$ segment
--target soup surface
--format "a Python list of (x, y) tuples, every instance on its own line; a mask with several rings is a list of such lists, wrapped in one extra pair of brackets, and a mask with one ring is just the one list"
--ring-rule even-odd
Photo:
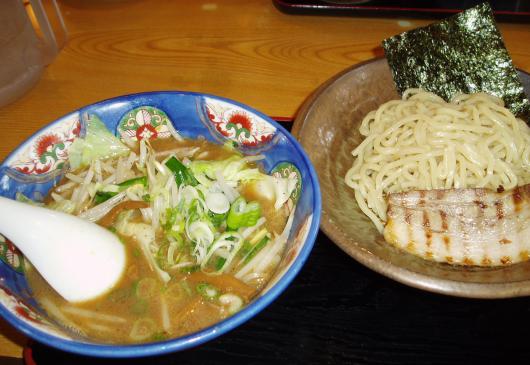
[[(127, 266), (122, 279), (114, 289), (94, 300), (73, 304), (59, 296), (30, 265), (27, 271), (27, 278), (37, 300), (50, 315), (64, 326), (86, 337), (109, 343), (133, 343), (155, 341), (176, 337), (204, 328), (237, 312), (252, 300), (268, 281), (281, 259), (289, 232), (295, 207), (289, 198), (298, 181), (289, 178), (267, 175), (258, 166), (263, 156), (244, 156), (232, 148), (211, 143), (203, 139), (187, 140), (174, 133), (171, 139), (122, 143), (101, 127), (96, 119), (87, 128), (87, 137), (71, 150), (73, 168), (50, 193), (44, 202), (48, 207), (74, 214), (102, 225), (119, 236), (127, 252)], [(100, 155), (89, 142), (91, 135), (102, 133), (116, 148)], [(74, 159), (79, 150), (83, 157), (92, 152), (91, 159)]]

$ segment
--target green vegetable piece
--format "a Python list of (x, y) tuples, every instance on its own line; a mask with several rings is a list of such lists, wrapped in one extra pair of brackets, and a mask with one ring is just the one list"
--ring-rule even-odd
[(200, 269), (200, 265), (194, 265), (190, 266), (182, 267), (181, 272), (185, 274), (190, 274), (199, 270)]
[(164, 230), (167, 231), (171, 230), (171, 229), (173, 226), (175, 224), (178, 213), (177, 209), (166, 208), (166, 220), (164, 224), (163, 225)]
[(199, 283), (196, 287), (197, 292), (204, 298), (208, 300), (212, 300), (216, 298), (220, 294), (218, 289), (214, 286), (210, 284), (206, 283)]
[(247, 203), (243, 197), (239, 197), (232, 203), (227, 219), (227, 224), (228, 228), (232, 230), (236, 230), (241, 227), (250, 227), (255, 225), (261, 216), (261, 207), (258, 202), (254, 201)]
[(220, 214), (217, 214), (210, 211), (208, 211), (208, 216), (210, 221), (213, 225), (213, 226), (217, 228), (221, 226), (222, 224), (226, 219), (228, 215), (228, 212)]
[[(147, 179), (146, 175), (141, 177), (133, 178), (122, 182), (117, 184), (120, 192), (131, 186), (138, 184), (145, 186), (147, 186)], [(96, 205), (104, 202), (116, 195), (117, 195), (117, 192), (97, 191), (94, 198), (94, 201)]]
[(160, 341), (167, 340), (169, 337), (167, 333), (163, 332), (158, 332), (154, 334), (153, 334), (151, 338), (154, 341)]
[(137, 315), (141, 315), (146, 313), (148, 309), (148, 302), (144, 299), (140, 299), (133, 304), (130, 309), (133, 314)]
[[(144, 187), (147, 186), (147, 176), (140, 176), (142, 177), (138, 177), (127, 180), (117, 184), (120, 188), (127, 188), (134, 185), (139, 184), (143, 185)], [(126, 189), (120, 189), (120, 191), (124, 190)]]
[(167, 237), (170, 237), (174, 239), (178, 242), (178, 247), (182, 247), (184, 243), (184, 241), (181, 235), (180, 227), (179, 226), (179, 231), (171, 230), (166, 231)]
[(260, 204), (256, 201), (252, 201), (247, 204), (245, 211), (245, 220), (243, 226), (246, 227), (250, 227), (255, 225), (260, 217), (261, 217), (261, 208)]
[(239, 256), (243, 258), (246, 257), (253, 248), (252, 244), (249, 243), (251, 242), (245, 241), (241, 247), (238, 253)]
[(105, 124), (95, 115), (90, 115), (86, 123), (86, 133), (85, 137), (76, 139), (71, 145), (68, 150), (70, 168), (74, 170), (80, 167), (88, 166), (93, 161), (97, 159), (104, 159), (127, 155), (131, 150), (126, 146), (106, 128)]
[(156, 256), (156, 260), (159, 267), (163, 270), (167, 270), (169, 266), (167, 259), (167, 254), (169, 246), (169, 244), (165, 242), (158, 250)]
[(113, 192), (97, 191), (94, 197), (94, 203), (97, 205), (102, 203), (106, 201), (111, 198), (117, 194), (117, 192)]
[(195, 186), (199, 183), (198, 182), (193, 175), (189, 169), (185, 166), (175, 157), (170, 157), (165, 164), (170, 170), (173, 174), (176, 182), (178, 186), (183, 185), (181, 184)]
[(246, 264), (254, 257), (255, 257), (258, 252), (266, 245), (269, 240), (269, 238), (268, 237), (264, 237), (263, 239), (250, 249), (250, 250), (244, 259), (244, 264)]
[(215, 269), (216, 271), (220, 271), (223, 267), (226, 261), (226, 258), (222, 257), (218, 257), (217, 261), (216, 262)]

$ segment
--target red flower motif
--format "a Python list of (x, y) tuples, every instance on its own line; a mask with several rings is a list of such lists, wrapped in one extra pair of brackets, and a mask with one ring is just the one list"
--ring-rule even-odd
[(158, 138), (157, 137), (158, 133), (154, 127), (152, 125), (148, 124), (144, 124), (137, 129), (136, 134), (137, 140), (139, 141), (142, 139), (148, 139), (146, 140)]
[(80, 134), (81, 129), (81, 125), (80, 121), (76, 121), (75, 127), (74, 128), (71, 133), (74, 136), (78, 137)]
[(31, 174), (32, 170), (30, 170), (30, 168), (26, 166), (22, 166), (24, 167), (15, 167), (16, 170), (24, 174)]
[(255, 139), (251, 140), (246, 140), (242, 141), (242, 144), (247, 147), (254, 147), (258, 145), (258, 141)]
[(228, 123), (232, 123), (236, 125), (251, 131), (253, 126), (250, 118), (245, 114), (240, 112), (237, 112), (230, 116)]
[(37, 174), (42, 174), (47, 172), (50, 171), (50, 170), (52, 166), (51, 164), (46, 164), (48, 165), (44, 165), (42, 168), (36, 167), (35, 166), (34, 172)]
[(208, 117), (212, 122), (215, 121), (215, 115), (209, 110), (211, 109), (207, 109), (207, 113)]
[(20, 305), (15, 307), (15, 312), (16, 310), (17, 314), (24, 318), (35, 323), (41, 323), (40, 319), (39, 321), (35, 314), (32, 313), (27, 309)]
[(8, 295), (13, 297), (13, 292), (12, 294), (11, 290), (4, 286), (0, 285), (0, 289), (2, 290)]
[(221, 123), (217, 123), (215, 124), (217, 129), (222, 135), (226, 137), (230, 137), (230, 132), (228, 130), (224, 129)]
[(45, 153), (54, 145), (62, 141), (61, 140), (57, 135), (49, 134), (51, 135), (44, 135), (39, 138), (38, 139), (35, 145), (35, 149), (37, 154), (39, 157), (43, 155)]
[(259, 140), (261, 144), (262, 143), (267, 142), (271, 140), (273, 135), (271, 134), (267, 135), (262, 135)]
[(7, 245), (7, 249), (12, 252), (16, 254), (20, 253), (19, 252), (18, 250), (10, 240), (6, 239), (5, 242)]

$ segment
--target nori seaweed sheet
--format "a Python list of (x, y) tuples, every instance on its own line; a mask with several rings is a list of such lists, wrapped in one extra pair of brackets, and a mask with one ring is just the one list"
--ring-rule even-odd
[(503, 99), (507, 107), (517, 116), (528, 122), (530, 118), (530, 103), (504, 44), (502, 37), (496, 25), (492, 10), (488, 3), (484, 3), (439, 22), (394, 36), (383, 41), (383, 47), (399, 93), (409, 88), (421, 88), (435, 93), (448, 101), (456, 94), (463, 93), (487, 92)]

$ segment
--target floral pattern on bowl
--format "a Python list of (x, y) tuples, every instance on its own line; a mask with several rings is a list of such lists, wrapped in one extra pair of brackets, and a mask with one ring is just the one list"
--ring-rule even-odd
[(150, 106), (144, 106), (133, 109), (125, 114), (122, 118), (118, 126), (118, 132), (121, 137), (135, 140), (163, 138), (167, 138), (171, 136), (171, 134), (168, 126), (171, 122), (165, 112), (157, 108)]
[(236, 146), (251, 147), (251, 148), (260, 147), (270, 142), (276, 133), (276, 128), (266, 121), (253, 113), (238, 106), (221, 100), (205, 97), (203, 101), (203, 106), (208, 120), (207, 121), (220, 135), (234, 142)]
[(77, 113), (65, 119), (60, 123), (47, 128), (34, 137), (28, 142), (23, 151), (19, 152), (9, 163), (9, 167), (25, 175), (38, 175), (49, 174), (61, 170), (68, 157), (67, 151), (72, 142), (80, 135), (81, 124)]
[(58, 329), (58, 327), (39, 314), (39, 312), (35, 310), (23, 300), (19, 298), (7, 288), (0, 284), (0, 302), (9, 309), (12, 314), (20, 320), (40, 329), (41, 330), (64, 339), (72, 339), (72, 336), (67, 335), (65, 331)]
[(0, 235), (0, 260), (4, 262), (8, 265), (14, 270), (19, 273), (22, 273), (24, 268), (24, 258), (21, 252), (14, 246), (12, 242), (5, 238), (4, 236)]
[(274, 167), (271, 171), (272, 176), (285, 177), (296, 177), (297, 181), (296, 187), (292, 193), (291, 192), (290, 203), (291, 205), (296, 204), (300, 196), (302, 188), (302, 177), (300, 172), (297, 167), (293, 164), (289, 162), (281, 162)]

